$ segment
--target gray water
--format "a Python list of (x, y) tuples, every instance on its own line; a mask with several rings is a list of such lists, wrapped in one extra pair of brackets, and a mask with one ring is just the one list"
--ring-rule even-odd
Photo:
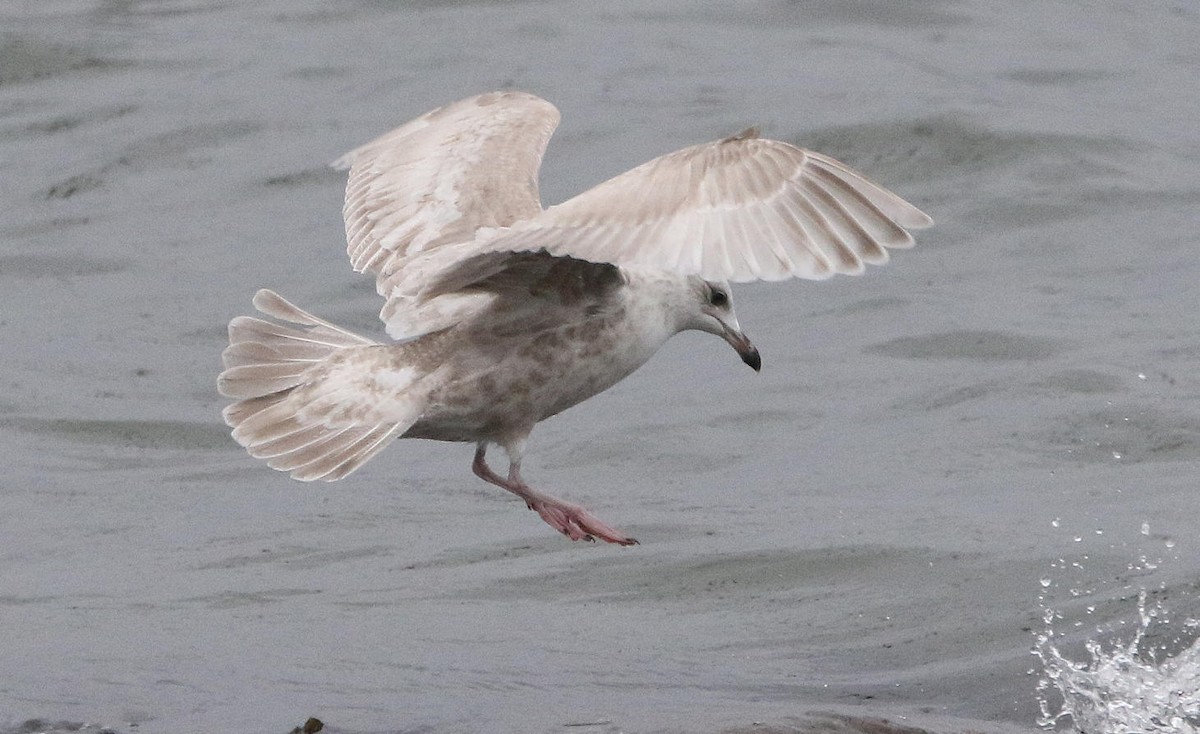
[[(0, 11), (0, 668), (0, 731), (107, 727), (120, 732), (284, 732), (315, 715), (333, 732), (699, 732), (1036, 730), (1042, 672), (1031, 650), (1044, 624), (1043, 580), (1074, 568), (1055, 605), (1062, 654), (1138, 618), (1138, 590), (1168, 601), (1180, 622), (1196, 612), (1200, 570), (1200, 287), (1200, 8), (1189, 2), (523, 2), (8, 0)], [(248, 458), (227, 435), (214, 385), (227, 322), (265, 285), (323, 317), (380, 336), (373, 281), (348, 269), (340, 215), (343, 176), (325, 165), (343, 152), (439, 104), (495, 88), (522, 88), (552, 100), (564, 115), (543, 167), (543, 200), (552, 204), (655, 155), (759, 125), (767, 135), (833, 154), (906, 197), (938, 220), (916, 247), (862, 277), (739, 287), (739, 319), (763, 352), (764, 372), (756, 377), (717, 338), (682, 335), (632, 378), (535, 430), (524, 472), (535, 485), (579, 501), (644, 544), (633, 549), (569, 543), (511, 497), (471, 476), (469, 446), (402, 441), (340, 484), (301, 485)]]

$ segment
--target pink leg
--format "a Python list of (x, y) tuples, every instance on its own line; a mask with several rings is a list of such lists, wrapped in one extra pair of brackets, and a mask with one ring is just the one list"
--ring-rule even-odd
[(482, 479), (510, 491), (525, 500), (529, 509), (536, 511), (547, 524), (574, 540), (594, 541), (596, 537), (611, 543), (627, 546), (637, 544), (637, 540), (625, 536), (615, 529), (599, 520), (582, 507), (533, 490), (520, 477), (520, 461), (510, 463), (509, 477), (505, 479), (496, 474), (485, 462), (486, 443), (479, 443), (472, 466), (474, 473)]

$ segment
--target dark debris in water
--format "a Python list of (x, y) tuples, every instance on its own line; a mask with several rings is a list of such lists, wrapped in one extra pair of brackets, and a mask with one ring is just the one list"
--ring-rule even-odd
[(44, 194), (46, 199), (66, 199), (80, 193), (99, 188), (103, 185), (102, 179), (96, 175), (89, 173), (85, 173), (73, 176), (49, 187)]
[(264, 180), (265, 186), (278, 187), (294, 187), (313, 184), (324, 184), (334, 182), (341, 183), (345, 173), (326, 166), (305, 169), (272, 176)]
[(309, 717), (302, 726), (294, 727), (289, 734), (315, 734), (323, 730), (324, 726), (322, 721), (314, 717)]
[[(6, 728), (0, 729), (0, 734), (118, 734), (118, 730), (97, 724), (76, 722), (65, 720), (53, 720), (42, 718), (32, 718), (19, 723), (13, 728)], [(314, 717), (309, 717), (302, 726), (297, 726), (290, 730), (290, 734), (316, 734), (324, 729), (324, 722)], [(132, 723), (131, 728), (137, 725)]]
[(20, 723), (14, 728), (0, 729), (0, 734), (64, 734), (82, 732), (89, 734), (117, 734), (115, 729), (94, 724), (75, 722), (63, 720), (56, 721), (39, 718), (33, 718)]
[(838, 714), (817, 714), (813, 718), (793, 719), (771, 724), (759, 723), (725, 730), (720, 734), (935, 734), (927, 729), (902, 725), (885, 718), (861, 717)]

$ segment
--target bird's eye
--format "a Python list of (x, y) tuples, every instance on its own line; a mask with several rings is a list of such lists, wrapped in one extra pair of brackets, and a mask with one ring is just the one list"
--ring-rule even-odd
[(728, 303), (728, 296), (724, 291), (713, 289), (709, 296), (709, 301), (712, 306), (719, 307), (725, 307)]

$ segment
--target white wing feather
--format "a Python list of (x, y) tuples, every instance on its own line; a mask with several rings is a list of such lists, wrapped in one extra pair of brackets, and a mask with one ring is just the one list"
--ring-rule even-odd
[(429, 303), (411, 298), (419, 283), (457, 264), (462, 255), (438, 251), (445, 246), (472, 241), (479, 227), (505, 227), (541, 212), (537, 175), (544, 149), (560, 118), (552, 103), (522, 92), (492, 92), (456, 102), (432, 111), (339, 158), (333, 165), (350, 168), (344, 208), (348, 253), (354, 270), (376, 272), (378, 292), (390, 301), (381, 315), (393, 337), (399, 338), (438, 328), (484, 304), (467, 304), (460, 298), (453, 304)]
[(629, 268), (671, 270), (715, 280), (778, 280), (790, 277), (821, 279), (840, 273), (861, 274), (865, 264), (882, 264), (888, 260), (887, 248), (908, 248), (914, 244), (908, 230), (931, 226), (932, 219), (907, 202), (832, 158), (778, 141), (757, 138), (752, 130), (736, 137), (683, 149), (653, 160), (510, 227), (479, 230), (477, 243), (482, 251), (525, 251), (543, 249), (552, 255), (567, 256)]

